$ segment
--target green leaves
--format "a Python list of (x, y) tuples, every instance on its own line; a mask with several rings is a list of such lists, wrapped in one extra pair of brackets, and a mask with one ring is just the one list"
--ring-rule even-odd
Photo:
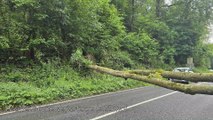
[(121, 48), (129, 53), (132, 57), (132, 59), (136, 60), (137, 61), (142, 64), (151, 65), (153, 61), (157, 59), (158, 52), (158, 48), (159, 46), (157, 42), (151, 38), (150, 37), (147, 33), (141, 33), (137, 35), (136, 33), (131, 33), (126, 36), (124, 40), (121, 42), (122, 46)]
[[(0, 21), (0, 54), (3, 54), (0, 57), (2, 63), (13, 63), (31, 61), (29, 62), (40, 63), (55, 58), (59, 58), (67, 62), (77, 49), (81, 49), (84, 56), (85, 55), (91, 54), (97, 63), (102, 63), (107, 64), (106, 60), (110, 60), (109, 56), (118, 61), (123, 62), (119, 66), (125, 64), (125, 60), (120, 60), (125, 58), (122, 54), (129, 56), (139, 56), (139, 58), (129, 59), (126, 61), (141, 61), (133, 64), (153, 64), (154, 57), (159, 57), (162, 63), (171, 64), (178, 63), (183, 64), (187, 56), (197, 57), (198, 55), (193, 54), (194, 50), (199, 51), (198, 47), (207, 32), (206, 26), (212, 18), (212, 4), (212, 0), (173, 0), (170, 6), (167, 5), (161, 0), (77, 0), (9, 0), (0, 1), (0, 12), (1, 16)], [(129, 37), (125, 44), (122, 42), (126, 35)], [(125, 47), (129, 50), (123, 50), (123, 44), (127, 45)], [(127, 46), (128, 40), (129, 40), (131, 44)], [(118, 57), (114, 55), (117, 51)], [(132, 33), (134, 33), (134, 35), (127, 35)]]
[(10, 48), (9, 47), (9, 42), (8, 38), (4, 37), (5, 36), (0, 36), (0, 49)]
[(83, 68), (86, 67), (88, 65), (92, 64), (92, 62), (91, 61), (86, 59), (82, 56), (83, 54), (81, 50), (79, 49), (73, 54), (72, 55), (70, 59), (71, 64), (74, 66), (76, 66), (74, 67), (80, 69), (78, 70), (82, 69), (83, 66)]
[[(27, 82), (24, 81), (12, 82), (9, 81), (0, 82), (0, 110), (8, 110), (15, 107), (21, 107), (47, 103), (48, 102), (53, 102), (57, 100), (69, 99), (101, 93), (118, 90), (122, 89), (131, 88), (144, 85), (144, 83), (138, 81), (128, 80), (126, 81), (121, 78), (116, 78), (96, 73), (92, 73), (87, 76), (83, 76), (77, 72), (73, 70), (70, 66), (66, 65), (61, 65), (57, 62), (53, 62), (48, 64), (44, 64), (42, 67), (38, 67), (38, 66), (33, 69), (28, 68), (24, 68), (19, 71), (23, 76), (19, 76), (19, 79), (25, 79), (25, 76), (29, 76)], [(14, 71), (14, 69), (10, 70), (10, 68), (5, 68), (8, 74), (1, 72), (1, 81), (5, 75), (7, 78), (13, 78), (13, 74), (17, 74), (18, 70)], [(12, 79), (9, 80), (13, 81)]]
[(33, 6), (36, 2), (38, 0), (12, 0), (13, 3), (18, 7), (25, 6), (23, 5), (28, 5)]

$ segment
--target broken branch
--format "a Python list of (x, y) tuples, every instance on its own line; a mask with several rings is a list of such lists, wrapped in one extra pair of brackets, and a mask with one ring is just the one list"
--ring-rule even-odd
[(89, 65), (88, 67), (91, 69), (96, 71), (99, 72), (105, 73), (113, 76), (125, 78), (130, 78), (136, 80), (141, 81), (152, 84), (169, 89), (178, 91), (183, 92), (185, 93), (194, 95), (195, 94), (204, 94), (213, 95), (213, 86), (209, 85), (204, 85), (188, 84), (184, 84), (176, 83), (164, 80), (154, 78), (150, 78), (146, 76), (143, 76), (127, 72), (115, 70), (108, 68), (102, 67), (95, 65)]

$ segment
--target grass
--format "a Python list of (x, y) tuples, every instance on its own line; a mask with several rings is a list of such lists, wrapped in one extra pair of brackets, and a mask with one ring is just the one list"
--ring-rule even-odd
[(21, 68), (11, 67), (1, 68), (0, 81), (0, 109), (1, 111), (19, 107), (23, 107), (35, 105), (48, 103), (62, 100), (71, 99), (92, 95), (109, 92), (125, 89), (133, 88), (147, 85), (145, 83), (129, 79), (127, 80), (97, 73), (92, 72), (84, 73), (83, 75), (77, 72), (67, 65), (57, 65), (48, 63), (50, 64), (45, 64), (41, 67), (37, 66), (32, 68), (25, 68), (19, 69)]
[(193, 69), (194, 72), (199, 73), (213, 73), (212, 71), (211, 71), (206, 67), (197, 67)]

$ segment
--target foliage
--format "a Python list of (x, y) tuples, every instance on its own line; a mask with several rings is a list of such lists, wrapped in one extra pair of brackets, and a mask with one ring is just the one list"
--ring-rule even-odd
[[(136, 33), (129, 33), (121, 42), (121, 49), (128, 52), (131, 56), (131, 58), (139, 63), (146, 65), (151, 65), (154, 63), (152, 62), (157, 60), (158, 52), (158, 50), (159, 44), (146, 33), (134, 34)], [(158, 61), (162, 61), (160, 60), (158, 59)]]
[[(79, 74), (70, 67), (65, 65), (61, 65), (55, 64), (58, 62), (54, 63), (44, 64), (43, 66), (32, 69), (20, 69), (16, 71), (8, 71), (8, 73), (1, 73), (0, 84), (0, 110), (11, 109), (9, 108), (28, 106), (50, 102), (57, 100), (77, 98), (79, 97), (108, 92), (113, 91), (141, 86), (144, 86), (145, 84), (137, 81), (131, 80), (126, 80), (109, 76), (103, 75), (97, 73), (93, 73), (89, 76), (85, 77), (80, 76)], [(27, 75), (27, 79), (27, 83), (25, 80)], [(18, 79), (14, 83), (14, 79)], [(15, 73), (17, 75), (12, 75)], [(13, 76), (18, 76), (16, 78)]]
[[(124, 59), (124, 54), (131, 57), (127, 60), (121, 60), (115, 64), (120, 64), (120, 69), (128, 62), (132, 64), (137, 64), (141, 65), (148, 64), (148, 66), (156, 67), (163, 64), (168, 65), (181, 64), (185, 64), (187, 56), (196, 58), (196, 65), (202, 65), (203, 61), (199, 55), (203, 55), (204, 51), (195, 53), (195, 51), (200, 51), (207, 31), (207, 26), (212, 19), (212, 7), (211, 0), (198, 0), (194, 1), (188, 0), (173, 0), (171, 5), (167, 5), (163, 0), (155, 0), (157, 1), (145, 0), (140, 1), (138, 0), (83, 0), (48, 0), (44, 1), (40, 0), (1, 0), (0, 12), (1, 16), (0, 21), (0, 62), (3, 64), (7, 63), (19, 64), (23, 66), (31, 65), (34, 63), (40, 63), (49, 61), (51, 59), (59, 58), (64, 62), (69, 61), (71, 56), (75, 54), (78, 49), (82, 50), (83, 56), (92, 55), (97, 63), (106, 64), (111, 60), (111, 65), (113, 60)], [(126, 43), (133, 41), (141, 41), (140, 46), (141, 52), (138, 51), (138, 46), (133, 46), (127, 50), (122, 49), (124, 45), (123, 38)], [(158, 63), (153, 57), (160, 59)], [(130, 38), (126, 39), (125, 36), (133, 36)], [(135, 59), (140, 53), (139, 60)], [(148, 47), (149, 43), (153, 48)], [(157, 44), (154, 48), (153, 43)], [(118, 54), (117, 59), (115, 54)], [(133, 65), (127, 65), (128, 67)]]
[[(124, 81), (119, 79), (115, 82), (112, 82), (111, 78), (107, 76), (100, 76), (96, 74), (91, 78), (87, 78), (91, 74), (84, 66), (92, 63), (107, 66), (116, 69), (127, 69), (144, 67), (159, 68), (165, 68), (169, 69), (174, 66), (178, 65), (185, 66), (187, 57), (193, 57), (195, 66), (207, 67), (212, 60), (208, 60), (213, 54), (211, 45), (205, 45), (206, 34), (208, 34), (208, 26), (213, 20), (212, 0), (172, 0), (170, 4), (166, 4), (164, 0), (44, 0), (0, 0), (0, 61), (1, 67), (0, 84), (0, 102), (1, 108), (10, 108), (10, 107), (44, 103), (56, 99), (77, 97), (131, 87), (137, 84), (131, 81)], [(107, 79), (102, 81), (100, 79)]]
[(136, 62), (132, 59), (131, 58), (130, 54), (127, 52), (117, 51), (115, 52), (111, 53), (113, 54), (107, 54), (109, 55), (105, 57), (105, 61), (104, 59), (101, 64), (102, 64), (111, 68), (116, 69), (122, 69), (127, 68), (132, 69), (130, 68), (135, 68), (136, 64)]
[[(195, 52), (200, 50), (204, 40), (207, 33), (207, 27), (212, 19), (212, 4), (208, 4), (213, 0), (195, 0), (197, 1), (189, 0), (172, 0), (171, 4), (167, 4), (162, 0), (151, 1), (151, 0), (142, 1), (136, 0), (115, 0), (111, 3), (115, 4), (118, 9), (123, 14), (125, 19), (124, 23), (126, 26), (128, 31), (135, 32), (140, 35), (141, 31), (149, 34), (150, 37), (158, 42), (159, 46), (158, 52), (162, 61), (167, 64), (171, 65), (178, 64), (185, 65), (187, 57), (192, 57), (196, 58), (195, 64), (198, 66), (202, 65), (203, 57), (196, 57), (204, 53), (195, 54)], [(203, 56), (205, 60), (209, 56)], [(155, 67), (159, 67), (156, 64)]]
[(91, 61), (84, 58), (83, 55), (82, 51), (78, 49), (75, 53), (73, 53), (71, 57), (70, 62), (72, 65), (73, 66), (78, 69), (81, 70), (81, 68), (91, 64), (93, 63)]
[(213, 72), (209, 70), (206, 66), (201, 66), (203, 67), (197, 67), (193, 69), (193, 72), (200, 73), (213, 73)]
[[(6, 55), (1, 56), (2, 62), (10, 62), (8, 63), (15, 62), (21, 58), (25, 58), (29, 60), (33, 60), (35, 62), (39, 62), (48, 61), (48, 59), (52, 59), (54, 57), (59, 57), (65, 60), (69, 60), (71, 54), (75, 52), (78, 48), (82, 49), (85, 54), (89, 53), (94, 55), (99, 60), (104, 59), (104, 52), (106, 51), (118, 49), (116, 45), (118, 44), (116, 38), (120, 34), (124, 33), (124, 27), (116, 9), (113, 5), (109, 4), (109, 0), (99, 0), (101, 1), (93, 0), (86, 0), (82, 1), (78, 0), (71, 1), (65, 0), (60, 1), (56, 0), (39, 1), (31, 0), (11, 0), (7, 1), (1, 1), (1, 4), (6, 6), (1, 8), (6, 12), (2, 12), (3, 18), (0, 18), (0, 25), (1, 29), (0, 38), (1, 42), (0, 47), (0, 54), (6, 53)], [(12, 56), (11, 62), (6, 60)], [(94, 47), (97, 47), (95, 51), (94, 52)], [(8, 35), (7, 33), (14, 33)]]

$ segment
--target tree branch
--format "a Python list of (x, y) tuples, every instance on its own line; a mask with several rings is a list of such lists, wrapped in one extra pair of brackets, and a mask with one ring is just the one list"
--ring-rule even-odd
[(149, 76), (147, 75), (153, 74), (157, 72), (161, 74), (162, 77), (167, 78), (175, 79), (186, 80), (193, 82), (213, 82), (213, 74), (209, 73), (197, 73), (181, 72), (173, 72), (167, 71), (151, 70), (130, 70), (132, 71), (128, 71), (126, 72), (137, 74), (144, 75)]
[(162, 80), (154, 78), (150, 78), (146, 76), (142, 76), (140, 75), (134, 74), (127, 72), (114, 70), (109, 68), (102, 67), (95, 65), (90, 65), (87, 67), (98, 72), (106, 73), (107, 74), (118, 77), (126, 78), (130, 78), (136, 80), (141, 81), (152, 84), (169, 89), (178, 91), (183, 92), (185, 93), (194, 95), (195, 94), (204, 94), (213, 95), (213, 86), (209, 85), (204, 85), (188, 84), (184, 84), (176, 83), (164, 80)]

